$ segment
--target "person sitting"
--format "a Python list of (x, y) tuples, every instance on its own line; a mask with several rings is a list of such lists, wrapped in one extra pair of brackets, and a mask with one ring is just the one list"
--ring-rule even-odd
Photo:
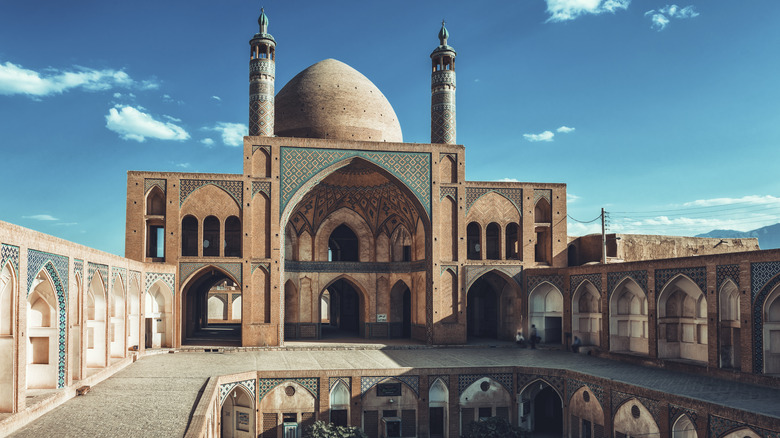
[(574, 353), (578, 353), (580, 348), (582, 344), (581, 340), (576, 336), (574, 338), (573, 344), (572, 342), (571, 348)]
[(526, 342), (524, 336), (523, 336), (521, 331), (517, 331), (516, 338), (515, 336), (516, 342), (516, 344), (521, 348), (526, 348)]

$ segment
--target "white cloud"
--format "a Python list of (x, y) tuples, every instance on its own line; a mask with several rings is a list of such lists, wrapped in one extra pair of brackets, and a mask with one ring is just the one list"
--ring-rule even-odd
[(63, 93), (69, 90), (79, 88), (91, 91), (100, 91), (115, 88), (134, 88), (145, 89), (158, 88), (158, 83), (151, 81), (135, 81), (126, 72), (119, 70), (107, 69), (99, 70), (82, 67), (74, 67), (74, 71), (69, 71), (54, 69), (47, 69), (46, 74), (32, 70), (10, 62), (4, 64), (0, 64), (0, 95), (10, 95), (21, 94), (36, 97), (40, 97)]
[(546, 22), (561, 22), (575, 19), (582, 15), (589, 14), (601, 14), (606, 12), (613, 13), (618, 10), (627, 10), (631, 0), (546, 0), (547, 4), (547, 12), (551, 15)]
[(575, 202), (580, 199), (580, 197), (571, 193), (567, 193), (567, 203), (571, 203)]
[(190, 163), (186, 162), (184, 163), (177, 163), (176, 166), (177, 167), (181, 168), (186, 169), (191, 167)]
[(553, 141), (554, 133), (550, 131), (545, 131), (539, 134), (523, 134), (523, 137), (527, 140), (531, 142), (538, 142), (543, 141), (548, 142)]
[(575, 128), (564, 126), (560, 126), (562, 127), (557, 128), (556, 132), (561, 133), (569, 133), (575, 131)]
[(122, 94), (118, 92), (115, 92), (113, 95), (114, 98), (121, 98)]
[(30, 219), (42, 221), (58, 221), (59, 219), (48, 214), (35, 214), (37, 215), (23, 216), (23, 218), (28, 219)]
[(691, 201), (683, 204), (682, 205), (686, 207), (702, 207), (717, 206), (737, 204), (764, 205), (773, 205), (780, 206), (780, 198), (769, 195), (762, 196), (758, 195), (750, 195), (739, 198), (715, 198)]
[(106, 126), (108, 129), (118, 133), (122, 139), (142, 142), (149, 138), (164, 140), (176, 140), (181, 141), (190, 138), (190, 135), (181, 127), (173, 123), (156, 120), (149, 114), (142, 111), (142, 107), (136, 108), (125, 105), (115, 105), (106, 116)]
[(493, 181), (497, 182), (519, 182), (519, 180), (515, 178), (508, 178), (504, 177), (506, 178), (501, 178)]
[(231, 146), (239, 146), (243, 145), (243, 137), (247, 135), (248, 129), (247, 125), (239, 123), (234, 123), (218, 122), (216, 125), (210, 128), (205, 128), (203, 129), (219, 132), (221, 133), (221, 138), (224, 145)]
[(201, 140), (200, 139), (200, 143), (210, 147), (214, 145), (214, 140), (210, 138), (205, 138)]
[(700, 15), (695, 9), (693, 5), (682, 7), (673, 4), (671, 5), (667, 5), (657, 10), (649, 10), (643, 15), (651, 17), (651, 28), (661, 32), (670, 23), (671, 19), (681, 19), (694, 18)]
[(218, 101), (219, 101), (223, 100), (218, 96), (214, 95), (213, 97), (212, 95), (212, 99), (214, 99)]
[(567, 231), (570, 236), (582, 236), (592, 234), (601, 234), (601, 226), (600, 221), (592, 223), (586, 224), (581, 223), (574, 221), (568, 221), (567, 226)]
[(181, 122), (182, 120), (178, 118), (173, 117), (168, 115), (163, 115), (163, 117), (171, 121), (176, 122)]

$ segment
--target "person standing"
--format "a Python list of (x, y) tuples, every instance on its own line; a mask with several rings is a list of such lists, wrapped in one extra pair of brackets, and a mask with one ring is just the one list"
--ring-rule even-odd
[(529, 341), (532, 349), (535, 349), (539, 338), (538, 337), (538, 333), (535, 324), (532, 324), (531, 327), (530, 339)]
[(582, 344), (580, 339), (576, 336), (574, 338), (573, 344), (572, 342), (571, 348), (574, 353), (578, 353), (579, 351), (579, 349)]

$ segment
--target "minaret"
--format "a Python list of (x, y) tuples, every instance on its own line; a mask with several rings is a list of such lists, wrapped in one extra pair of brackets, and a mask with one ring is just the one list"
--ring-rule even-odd
[(455, 91), (456, 87), (455, 64), (456, 51), (446, 43), (449, 35), (443, 21), (438, 37), (441, 43), (430, 55), (432, 60), (431, 101), (431, 143), (456, 144), (456, 102)]
[(251, 47), (250, 64), (250, 85), (249, 136), (274, 136), (274, 107), (275, 53), (276, 43), (272, 35), (267, 33), (268, 25), (268, 19), (261, 7), (261, 14), (258, 19), (259, 31), (249, 42)]

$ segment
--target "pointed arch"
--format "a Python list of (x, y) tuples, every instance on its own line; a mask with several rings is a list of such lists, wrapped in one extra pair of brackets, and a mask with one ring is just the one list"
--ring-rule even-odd
[(109, 341), (110, 356), (113, 358), (121, 358), (125, 356), (125, 317), (126, 313), (125, 292), (125, 288), (121, 276), (117, 276), (114, 281), (111, 291)]
[(564, 309), (562, 292), (554, 285), (547, 281), (541, 281), (529, 294), (529, 323), (536, 326), (538, 335), (541, 339), (541, 343), (563, 344), (563, 317)]
[(698, 438), (698, 435), (695, 426), (693, 422), (688, 415), (682, 414), (674, 420), (672, 427), (672, 438)]
[(107, 325), (108, 295), (106, 289), (106, 282), (101, 271), (96, 270), (87, 288), (85, 301), (86, 307), (86, 317), (85, 324), (87, 349), (86, 356), (86, 365), (90, 368), (101, 368), (106, 366), (107, 362), (106, 353), (107, 345)]
[(601, 343), (601, 325), (602, 321), (601, 302), (601, 294), (597, 287), (587, 280), (581, 282), (572, 295), (572, 334), (580, 339), (583, 345), (588, 345), (599, 346)]
[[(780, 285), (777, 285), (767, 296), (763, 303), (760, 314), (761, 319), (763, 319), (763, 346), (757, 345), (759, 348), (763, 347), (763, 372), (766, 374), (780, 374)], [(758, 301), (755, 305), (762, 305)], [(760, 320), (754, 323), (761, 323)]]
[(168, 286), (162, 279), (158, 279), (150, 286), (145, 295), (144, 312), (146, 323), (145, 344), (146, 348), (169, 348), (173, 347), (173, 293)]
[(220, 409), (220, 436), (229, 436), (233, 437), (244, 436), (256, 436), (256, 431), (255, 423), (256, 417), (254, 396), (241, 385), (236, 385), (221, 402)]
[(432, 438), (442, 438), (449, 435), (449, 426), (449, 390), (442, 377), (436, 377), (429, 386), (428, 399), (429, 436)]
[(131, 275), (127, 295), (127, 309), (128, 319), (127, 344), (130, 347), (135, 347), (137, 350), (140, 346), (141, 320), (141, 287), (138, 278)]
[(636, 398), (630, 398), (619, 405), (613, 417), (613, 430), (617, 433), (632, 436), (660, 436), (660, 431), (657, 423), (651, 412)]
[(27, 298), (27, 310), (28, 314), (27, 323), (27, 388), (61, 388), (65, 386), (66, 332), (67, 320), (64, 284), (51, 261), (47, 261), (37, 273), (30, 287), (30, 291)]
[(466, 300), (467, 335), (474, 337), (483, 337), (509, 340), (514, 338), (517, 328), (517, 322), (512, 316), (515, 311), (515, 303), (519, 298), (519, 289), (516, 282), (504, 272), (498, 269), (491, 269), (473, 280), (467, 287)]
[(389, 317), (391, 337), (411, 338), (411, 288), (402, 280), (398, 280), (393, 286), (390, 291), (390, 306)]
[(633, 278), (626, 276), (617, 285), (611, 294), (609, 303), (610, 351), (617, 352), (626, 352), (647, 355), (649, 351), (648, 336), (648, 307), (647, 298), (644, 291)]
[(523, 412), (524, 416), (518, 420), (520, 427), (527, 431), (547, 433), (551, 436), (560, 436), (564, 433), (562, 429), (563, 423), (563, 413), (564, 397), (557, 387), (543, 378), (537, 378), (526, 384), (519, 392), (518, 399), (523, 406), (527, 406), (528, 411)]
[(149, 215), (158, 216), (165, 215), (165, 195), (159, 186), (154, 186), (147, 192), (146, 197), (146, 215), (149, 216)]
[(746, 427), (740, 427), (736, 429), (733, 429), (721, 435), (716, 438), (762, 438), (763, 435), (758, 434), (756, 431), (749, 427), (745, 426)]
[(0, 268), (0, 413), (10, 413), (14, 411), (15, 405), (14, 395), (16, 383), (14, 372), (15, 362), (14, 348), (16, 335), (15, 326), (16, 316), (15, 305), (17, 294), (18, 283), (15, 271), (10, 261)]
[(570, 417), (570, 428), (574, 431), (581, 431), (580, 434), (575, 434), (575, 436), (596, 436), (596, 430), (600, 425), (602, 430), (605, 425), (605, 412), (600, 400), (588, 385), (584, 385), (573, 393), (568, 402), (568, 409)]
[(665, 284), (658, 296), (657, 316), (658, 332), (658, 357), (663, 358), (675, 358), (692, 360), (705, 364), (708, 359), (707, 308), (706, 297), (704, 293), (689, 277), (682, 274), (678, 274)]

